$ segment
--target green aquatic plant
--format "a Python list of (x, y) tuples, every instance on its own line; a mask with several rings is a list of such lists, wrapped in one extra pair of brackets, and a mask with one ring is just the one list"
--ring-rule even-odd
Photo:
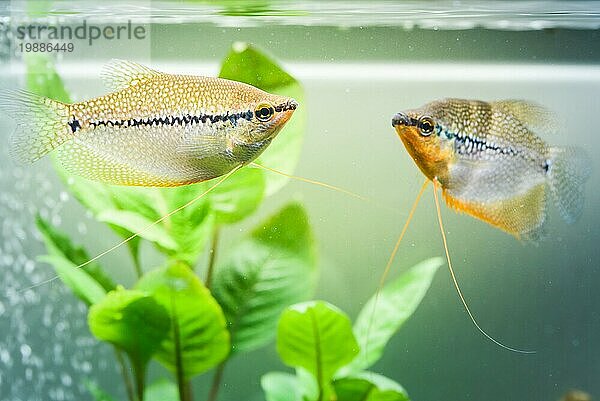
[[(432, 258), (413, 267), (384, 288), (377, 299), (377, 313), (371, 320), (375, 296), (366, 303), (353, 326), (348, 317), (336, 307), (324, 301), (311, 301), (290, 306), (282, 313), (277, 330), (277, 350), (283, 363), (296, 369), (296, 373), (271, 372), (263, 376), (261, 382), (267, 401), (322, 401), (326, 400), (349, 401), (408, 401), (408, 395), (401, 385), (386, 377), (367, 370), (379, 360), (387, 343), (392, 336), (414, 311), (427, 291), (435, 273), (442, 264), (441, 258)], [(366, 335), (370, 325), (370, 334)]]
[[(196, 376), (213, 371), (213, 381), (208, 393), (208, 401), (216, 401), (226, 363), (234, 356), (252, 351), (273, 342), (277, 334), (277, 349), (284, 363), (296, 368), (296, 375), (270, 372), (261, 380), (268, 400), (406, 400), (407, 396), (400, 386), (388, 379), (366, 371), (381, 355), (387, 342), (422, 299), (440, 262), (434, 259), (414, 268), (383, 290), (378, 301), (378, 314), (370, 322), (367, 315), (374, 308), (371, 300), (352, 327), (350, 320), (338, 309), (324, 302), (305, 303), (312, 297), (317, 279), (317, 251), (307, 213), (299, 203), (288, 203), (252, 229), (247, 235), (217, 258), (222, 227), (240, 222), (254, 213), (265, 197), (278, 191), (289, 178), (245, 166), (201, 199), (156, 224), (152, 223), (207, 191), (212, 186), (210, 182), (168, 189), (111, 186), (68, 175), (56, 161), (53, 166), (70, 192), (91, 214), (96, 221), (104, 223), (123, 239), (138, 235), (126, 243), (137, 282), (126, 286), (107, 273), (123, 266), (102, 266), (105, 262), (97, 260), (87, 263), (93, 255), (38, 215), (37, 224), (48, 252), (38, 259), (53, 266), (59, 279), (89, 307), (88, 324), (93, 335), (113, 348), (129, 401), (189, 401), (193, 399), (191, 382)], [(251, 45), (236, 43), (223, 61), (220, 76), (248, 83), (271, 92), (293, 97), (303, 104), (302, 86), (268, 56)], [(292, 171), (299, 158), (306, 117), (301, 107), (286, 128), (260, 158), (259, 162), (277, 170)], [(31, 91), (65, 102), (72, 100), (50, 61), (35, 55), (25, 59), (28, 67), (27, 84)], [(143, 265), (139, 249), (144, 240), (150, 243), (165, 259), (156, 266)], [(147, 384), (146, 373), (150, 364), (160, 364), (173, 375)], [(111, 401), (114, 397), (91, 381), (86, 385), (96, 400)], [(368, 344), (364, 347), (368, 323), (372, 326)]]
[[(211, 293), (186, 261), (167, 261), (166, 267), (159, 267), (144, 273), (131, 289), (109, 284), (107, 290), (98, 280), (104, 276), (97, 264), (79, 269), (77, 263), (88, 258), (81, 248), (74, 247), (68, 238), (38, 217), (38, 226), (47, 245), (49, 255), (40, 259), (52, 264), (62, 281), (90, 307), (88, 319), (90, 330), (97, 338), (113, 345), (117, 354), (126, 353), (134, 376), (132, 382), (128, 376), (128, 367), (124, 365), (123, 370), (130, 398), (141, 401), (145, 392), (144, 375), (148, 362), (153, 359), (172, 371), (178, 386), (179, 400), (191, 400), (189, 381), (195, 376), (218, 366), (221, 373), (228, 358), (235, 354), (248, 352), (272, 341), (278, 316), (287, 305), (310, 298), (314, 280), (304, 281), (316, 273), (314, 243), (306, 214), (299, 204), (291, 203), (261, 224), (229, 253), (223, 263), (217, 263), (213, 282), (215, 290)], [(278, 233), (285, 233), (296, 237), (283, 237)], [(291, 238), (296, 238), (292, 247), (289, 242)], [(219, 385), (215, 382), (215, 393)]]

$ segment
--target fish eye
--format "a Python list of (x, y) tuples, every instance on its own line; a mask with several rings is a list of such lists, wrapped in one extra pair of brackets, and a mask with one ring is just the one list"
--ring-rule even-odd
[(435, 123), (432, 118), (428, 117), (429, 116), (424, 116), (419, 119), (417, 126), (422, 136), (428, 136), (433, 132), (435, 125)]
[(267, 103), (260, 103), (255, 109), (255, 115), (258, 120), (262, 122), (266, 122), (270, 121), (273, 117), (275, 113), (275, 109), (274, 108), (271, 104)]

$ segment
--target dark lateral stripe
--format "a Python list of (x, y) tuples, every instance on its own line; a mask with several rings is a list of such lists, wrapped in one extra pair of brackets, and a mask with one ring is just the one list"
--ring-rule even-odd
[[(208, 122), (215, 123), (221, 121), (225, 122), (230, 121), (234, 126), (239, 119), (245, 119), (251, 121), (254, 116), (253, 112), (249, 110), (232, 114), (227, 113), (214, 115), (208, 114), (193, 115), (189, 114), (178, 116), (169, 117), (135, 118), (116, 120), (104, 120), (90, 121), (89, 125), (94, 128), (101, 126), (110, 127), (121, 127), (154, 126), (167, 125), (171, 126), (178, 125), (184, 125), (204, 123)], [(290, 110), (295, 110), (297, 107), (296, 103), (289, 102), (275, 107), (276, 112), (280, 112)], [(67, 122), (73, 134), (82, 128), (80, 121), (73, 116), (72, 120)]]
[[(464, 153), (469, 154), (476, 153), (488, 150), (494, 151), (504, 155), (517, 156), (520, 152), (512, 147), (502, 147), (497, 145), (493, 145), (482, 139), (470, 135), (462, 136), (456, 134), (446, 133), (447, 137), (450, 138), (454, 137), (456, 142), (456, 148), (460, 154)], [(463, 145), (465, 149), (464, 152), (460, 149)]]
[[(90, 121), (90, 126), (95, 128), (100, 126), (115, 127), (160, 126), (169, 125), (167, 126), (196, 124), (209, 122), (214, 123), (221, 121), (225, 122), (228, 121), (235, 125), (239, 119), (252, 120), (254, 114), (251, 110), (232, 114), (227, 113), (214, 115), (207, 114), (195, 115), (187, 114), (179, 116), (167, 117), (137, 118), (126, 119), (111, 121), (113, 120), (106, 120)], [(76, 119), (74, 122), (75, 127), (69, 123), (73, 131), (81, 127)]]
[(68, 123), (72, 131), (72, 133), (75, 133), (79, 128), (80, 130), (81, 126), (79, 120), (78, 120), (73, 117), (74, 118), (70, 121)]

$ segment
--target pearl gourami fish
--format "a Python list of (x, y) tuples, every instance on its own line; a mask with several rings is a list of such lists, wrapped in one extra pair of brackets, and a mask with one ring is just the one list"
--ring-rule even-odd
[(11, 154), (20, 162), (34, 162), (55, 149), (59, 160), (68, 172), (90, 179), (115, 185), (164, 187), (186, 185), (219, 177), (251, 162), (263, 152), (290, 118), (298, 105), (294, 99), (268, 93), (247, 84), (219, 78), (166, 74), (132, 62), (116, 60), (107, 65), (102, 74), (107, 85), (113, 92), (90, 100), (72, 104), (67, 104), (22, 91), (4, 93), (0, 98), (0, 105), (17, 123), (17, 129), (11, 140)]
[(419, 109), (396, 114), (392, 120), (392, 124), (408, 152), (426, 177), (440, 186), (445, 200), (451, 208), (468, 214), (522, 239), (535, 239), (540, 236), (547, 214), (547, 205), (553, 200), (563, 218), (569, 222), (574, 222), (580, 216), (583, 206), (584, 183), (589, 176), (589, 162), (584, 152), (577, 148), (551, 147), (536, 134), (554, 130), (555, 118), (549, 111), (536, 104), (514, 100), (491, 102), (455, 99), (430, 102)]
[(550, 192), (561, 215), (569, 222), (575, 221), (582, 212), (584, 184), (589, 176), (589, 161), (584, 152), (577, 148), (552, 147), (542, 140), (536, 133), (554, 130), (557, 124), (554, 115), (539, 105), (513, 100), (490, 102), (456, 99), (430, 102), (421, 108), (395, 114), (392, 119), (392, 125), (413, 160), (426, 177), (388, 260), (376, 294), (377, 299), (418, 204), (429, 182), (433, 182), (436, 211), (448, 266), (454, 286), (469, 317), (478, 330), (488, 339), (502, 348), (519, 353), (533, 353), (508, 346), (492, 337), (480, 326), (465, 300), (452, 266), (438, 198), (438, 187), (442, 190), (443, 197), (451, 208), (468, 214), (521, 239), (540, 239), (546, 218)]

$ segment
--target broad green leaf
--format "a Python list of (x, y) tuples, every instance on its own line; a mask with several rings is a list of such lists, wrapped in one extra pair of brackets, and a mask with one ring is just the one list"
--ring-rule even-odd
[(193, 264), (204, 249), (214, 222), (206, 200), (200, 199), (148, 229), (149, 225), (193, 199), (189, 194), (198, 194), (202, 192), (198, 184), (174, 188), (149, 188), (112, 186), (69, 175), (56, 161), (55, 168), (69, 189), (81, 203), (93, 213), (96, 219), (106, 222), (117, 234), (125, 238), (137, 233), (143, 238), (156, 244), (160, 251), (177, 259)]
[[(69, 190), (82, 205), (92, 212), (95, 216), (108, 210), (124, 210), (136, 213), (153, 221), (159, 218), (170, 211), (165, 204), (162, 193), (171, 189), (148, 188), (142, 187), (133, 187), (110, 185), (80, 177), (75, 175), (72, 175), (63, 168), (59, 161), (54, 158), (54, 168)], [(125, 236), (130, 231), (118, 230), (119, 235)]]
[[(223, 62), (219, 76), (224, 78), (246, 83), (271, 93), (292, 97), (299, 103), (300, 107), (295, 111), (293, 116), (283, 129), (259, 158), (258, 162), (272, 168), (288, 173), (292, 173), (299, 159), (306, 122), (306, 108), (303, 90), (299, 82), (288, 73), (270, 57), (253, 45), (241, 42), (235, 42)], [(287, 182), (288, 178), (271, 172), (265, 172), (266, 186), (266, 195), (270, 195), (276, 192)]]
[(252, 233), (252, 238), (259, 242), (270, 244), (300, 257), (305, 260), (314, 262), (316, 255), (316, 251), (314, 245), (309, 245), (314, 242), (312, 231), (310, 229), (306, 212), (302, 206), (298, 203), (293, 202), (284, 207), (276, 214), (263, 223), (258, 225)]
[(416, 265), (401, 275), (394, 281), (384, 287), (377, 300), (375, 314), (374, 309), (375, 295), (370, 299), (361, 311), (354, 325), (354, 332), (361, 349), (360, 353), (343, 372), (355, 372), (363, 370), (373, 365), (381, 356), (388, 341), (414, 312), (420, 303), (429, 288), (435, 273), (443, 263), (442, 258), (436, 257), (424, 261)]
[(409, 401), (407, 393), (399, 384), (388, 378), (371, 372), (362, 372), (361, 374), (340, 379), (334, 381), (333, 385), (338, 401)]
[(175, 383), (169, 380), (165, 379), (159, 379), (146, 387), (144, 394), (144, 401), (178, 401), (179, 399), (178, 387)]
[(170, 234), (177, 244), (177, 250), (169, 253), (173, 260), (183, 261), (192, 266), (196, 263), (200, 254), (206, 249), (206, 245), (209, 239), (214, 232), (215, 226), (215, 215), (207, 211), (202, 220), (194, 225), (194, 218), (188, 218), (188, 213), (184, 210), (179, 213), (173, 215), (169, 229)]
[(232, 339), (232, 353), (251, 351), (273, 340), (279, 316), (285, 307), (308, 299), (313, 291), (316, 273), (315, 246), (307, 215), (299, 204), (291, 203), (260, 225), (241, 243), (230, 253), (225, 264), (217, 267), (213, 287), (214, 295), (224, 309)]
[(300, 386), (298, 382), (298, 378), (294, 375), (288, 373), (278, 372), (270, 372), (262, 376), (261, 381), (261, 386), (265, 394), (266, 401), (300, 401), (301, 399)]
[[(99, 285), (103, 289), (102, 294), (115, 288), (115, 285), (98, 264), (94, 262), (87, 265), (82, 268), (75, 267), (91, 259), (82, 247), (75, 246), (67, 236), (58, 230), (38, 215), (36, 218), (36, 224), (38, 229), (41, 234), (48, 253), (50, 257), (45, 259), (44, 261), (53, 265), (64, 282), (86, 302), (90, 302), (90, 298), (95, 298), (101, 292), (94, 289)], [(87, 296), (88, 291), (92, 291), (96, 294), (92, 296)], [(89, 279), (95, 283), (88, 283)], [(65, 280), (69, 281), (68, 285)], [(81, 279), (81, 283), (77, 282)]]
[(235, 42), (230, 51), (223, 61), (220, 70), (219, 77), (246, 83), (259, 88), (268, 92), (274, 92), (279, 88), (294, 84), (297, 82), (293, 77), (286, 72), (270, 57), (253, 45), (242, 42)]
[(177, 250), (177, 245), (168, 233), (164, 227), (159, 224), (153, 224), (154, 221), (146, 218), (141, 215), (134, 212), (122, 210), (107, 210), (98, 214), (96, 217), (98, 221), (117, 226), (123, 228), (129, 232), (137, 232), (146, 239), (153, 242), (166, 249), (171, 250)]
[[(153, 221), (157, 220), (172, 210), (173, 208), (167, 206), (164, 199), (168, 194), (177, 190), (177, 188), (163, 188), (141, 187), (111, 186), (103, 184), (107, 189), (113, 207), (119, 210), (131, 211), (144, 217), (149, 220)], [(96, 213), (102, 212), (102, 209)], [(91, 183), (97, 184), (95, 181)]]
[(174, 264), (166, 268), (158, 269), (148, 273), (136, 284), (136, 288), (152, 294), (155, 299), (167, 310), (172, 322), (172, 329), (156, 355), (157, 359), (169, 369), (174, 372), (181, 366), (183, 376), (188, 379), (215, 366), (226, 358), (229, 352), (230, 346), (229, 334), (226, 329), (226, 323), (221, 308), (191, 269), (183, 264)]
[(106, 290), (86, 272), (61, 255), (48, 255), (39, 257), (38, 259), (53, 266), (58, 276), (64, 284), (72, 290), (74, 294), (89, 306), (100, 302), (106, 295)]
[[(243, 167), (228, 178), (212, 191), (210, 193), (208, 197), (210, 204), (211, 211), (215, 214), (216, 222), (227, 224), (238, 222), (254, 212), (258, 207), (263, 198), (265, 191), (265, 179), (263, 171), (246, 167)], [(213, 185), (213, 181), (209, 181), (203, 186)]]
[(137, 290), (127, 290), (120, 288), (109, 293), (102, 301), (93, 305), (89, 310), (88, 321), (91, 332), (99, 339), (110, 343), (121, 349), (127, 353), (137, 372), (144, 372), (147, 363), (170, 333), (171, 321), (167, 310), (156, 299), (144, 292)]
[(288, 366), (304, 368), (316, 378), (320, 388), (325, 388), (338, 369), (350, 362), (358, 352), (358, 345), (354, 337), (350, 320), (346, 315), (334, 306), (322, 301), (317, 301), (294, 305), (286, 309), (281, 316), (278, 326), (277, 335), (277, 350), (283, 362)]
[[(195, 184), (172, 188), (136, 188), (110, 187), (115, 208), (127, 212), (132, 211), (140, 217), (129, 220), (131, 224), (127, 226), (123, 225), (124, 231), (122, 235), (127, 236), (133, 232), (140, 233), (140, 236), (155, 243), (160, 251), (176, 259), (193, 265), (204, 249), (214, 226), (214, 214), (210, 208), (209, 196), (198, 197), (205, 191), (205, 184)], [(144, 231), (145, 227), (159, 219), (163, 220), (156, 224), (152, 230)]]

